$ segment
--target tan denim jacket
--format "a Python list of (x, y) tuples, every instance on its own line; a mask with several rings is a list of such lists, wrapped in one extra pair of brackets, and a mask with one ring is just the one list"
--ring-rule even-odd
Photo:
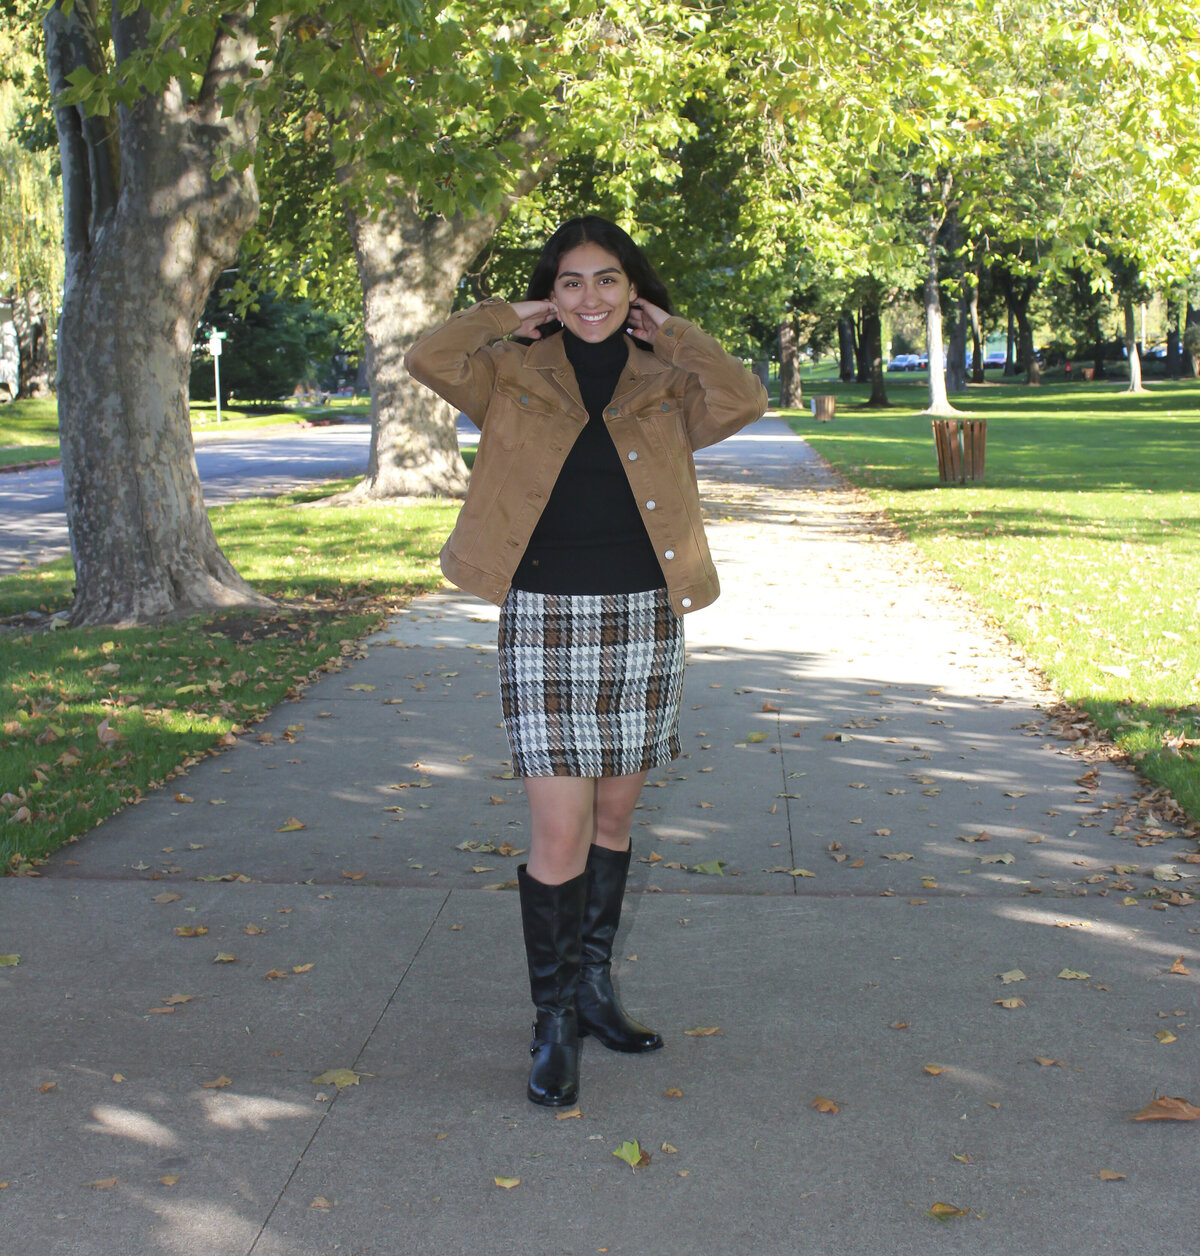
[[(503, 339), (521, 324), (511, 305), (496, 297), (459, 313), (415, 343), (404, 360), (410, 373), (468, 416), (482, 431), (467, 495), (455, 528), (441, 552), (442, 570), (455, 585), (494, 603), (501, 603), (568, 453), (588, 419), (560, 334), (527, 346)], [(672, 316), (659, 329), (652, 354), (630, 342), (630, 353), (604, 416), (664, 573), (672, 605), (678, 615), (710, 605), (720, 593), (718, 579), (705, 538), (692, 451), (720, 441), (762, 416), (768, 401), (762, 383), (693, 323)]]

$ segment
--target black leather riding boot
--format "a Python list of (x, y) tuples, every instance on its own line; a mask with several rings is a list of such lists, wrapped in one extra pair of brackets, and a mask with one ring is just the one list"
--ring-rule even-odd
[(614, 990), (611, 978), (612, 950), (619, 923), (631, 851), (617, 852), (592, 844), (586, 866), (587, 892), (583, 915), (580, 974), (576, 998), (580, 1037), (591, 1035), (609, 1049), (629, 1053), (640, 1053), (662, 1048), (663, 1041), (660, 1035), (629, 1017), (624, 1011)]
[(545, 885), (528, 874), (526, 865), (518, 866), (518, 881), (524, 937), (532, 998), (536, 1011), (531, 1048), (532, 1062), (527, 1093), (531, 1102), (550, 1107), (571, 1106), (578, 1101), (579, 1063), (579, 1039), (575, 1001), (580, 971), (580, 939), (587, 872), (561, 885)]

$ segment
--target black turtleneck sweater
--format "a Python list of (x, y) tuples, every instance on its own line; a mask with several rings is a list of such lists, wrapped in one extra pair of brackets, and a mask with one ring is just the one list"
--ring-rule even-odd
[(622, 332), (596, 344), (582, 341), (564, 328), (564, 347), (590, 419), (572, 446), (513, 579), (513, 587), (530, 592), (585, 595), (636, 592), (665, 587), (663, 575), (643, 523), (617, 451), (603, 419), (603, 412), (613, 395), (629, 351)]

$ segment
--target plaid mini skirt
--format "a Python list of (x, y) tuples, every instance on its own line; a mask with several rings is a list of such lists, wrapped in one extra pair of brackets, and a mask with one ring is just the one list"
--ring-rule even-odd
[(593, 778), (629, 775), (664, 765), (680, 753), (678, 726), (684, 668), (684, 626), (671, 607), (666, 589), (607, 595), (547, 594), (511, 589), (500, 610), (498, 660), (504, 719), (515, 777), (571, 776)]

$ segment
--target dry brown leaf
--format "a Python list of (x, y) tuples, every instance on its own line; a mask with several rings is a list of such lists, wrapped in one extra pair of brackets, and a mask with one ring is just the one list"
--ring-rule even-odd
[(316, 1196), (310, 1204), (310, 1209), (328, 1210), (333, 1206), (325, 1196)]
[(208, 927), (201, 925), (195, 926), (179, 926), (174, 929), (175, 934), (182, 938), (192, 938), (204, 936), (208, 933)]
[(223, 1075), (214, 1080), (201, 1083), (201, 1088), (212, 1089), (223, 1089), (233, 1084), (229, 1077)]
[(767, 700), (763, 704), (760, 710), (764, 713), (779, 713), (781, 708)]
[(108, 1190), (113, 1188), (119, 1183), (119, 1177), (112, 1177), (91, 1182), (86, 1184), (91, 1188), (97, 1190)]
[(38, 1092), (42, 1094), (51, 1092), (57, 1088), (57, 1082), (49, 1082), (38, 1087)]
[(939, 1220), (945, 1220), (962, 1217), (968, 1215), (969, 1210), (958, 1208), (951, 1204), (936, 1201), (926, 1212), (927, 1215)]
[(1176, 1042), (1177, 1038), (1170, 1030), (1164, 1028), (1156, 1033), (1155, 1036), (1160, 1042), (1166, 1045)]
[(249, 936), (261, 936), (265, 934), (266, 930), (259, 926), (252, 924), (248, 924), (243, 930), (244, 933)]
[(276, 980), (285, 978), (289, 975), (281, 969), (272, 969), (265, 974), (267, 980)]
[(232, 963), (236, 962), (236, 956), (230, 953), (220, 952), (214, 958), (213, 963)]
[(497, 1186), (507, 1190), (515, 1187), (520, 1184), (521, 1180), (519, 1177), (494, 1177), (493, 1181)]
[(1043, 1067), (1047, 1067), (1054, 1066), (1065, 1067), (1064, 1062), (1055, 1058), (1043, 1056), (1036, 1056), (1034, 1062)]
[(1163, 1096), (1155, 1099), (1131, 1118), (1136, 1121), (1155, 1120), (1162, 1119), (1188, 1121), (1200, 1119), (1200, 1106), (1193, 1105), (1182, 1097), (1169, 1097)]
[(166, 1175), (159, 1178), (158, 1181), (165, 1186), (172, 1187), (176, 1185), (180, 1181), (180, 1177), (177, 1175)]
[(167, 904), (181, 900), (181, 895), (173, 892), (163, 892), (152, 899), (151, 901), (157, 904)]
[(295, 817), (288, 817), (283, 826), (277, 828), (275, 831), (280, 832), (289, 832), (302, 830), (306, 828), (306, 824)]
[(700, 1037), (704, 1037), (716, 1035), (720, 1032), (720, 1027), (700, 1027), (685, 1031), (685, 1036)]
[(1023, 1000), (1015, 997), (1003, 999), (994, 1000), (995, 1004), (1007, 1009), (1013, 1009), (1026, 1006)]
[(683, 1098), (683, 1093), (681, 1089), (677, 1087), (670, 1087), (665, 1092), (665, 1097), (674, 1099)]
[(1125, 1180), (1126, 1175), (1107, 1169), (1099, 1172), (1096, 1176), (1103, 1181), (1114, 1181)]
[(576, 1106), (570, 1110), (556, 1113), (555, 1120), (582, 1119), (583, 1114), (580, 1107)]
[(1190, 971), (1183, 963), (1183, 957), (1179, 956), (1172, 966), (1166, 972), (1177, 975), (1190, 975)]
[(833, 1114), (837, 1114), (841, 1111), (839, 1105), (833, 1100), (823, 1096), (817, 1096), (813, 1101), (811, 1106), (821, 1113)]
[(923, 1071), (932, 1076), (938, 1076), (944, 1073), (947, 1070), (942, 1066), (934, 1064), (924, 1066)]
[(293, 966), (292, 971), (293, 974), (300, 975), (304, 974), (310, 971), (315, 967), (314, 963), (308, 963), (303, 965)]

